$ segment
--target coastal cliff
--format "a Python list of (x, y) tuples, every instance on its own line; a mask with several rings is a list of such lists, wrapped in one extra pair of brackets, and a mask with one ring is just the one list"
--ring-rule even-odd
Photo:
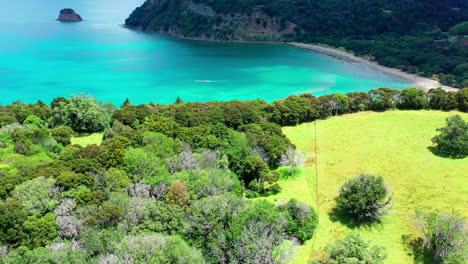
[(297, 25), (281, 17), (268, 14), (260, 8), (230, 9), (229, 8), (222, 10), (207, 4), (202, 1), (180, 0), (148, 0), (140, 7), (135, 10), (126, 21), (125, 26), (142, 30), (168, 34), (180, 37), (201, 39), (208, 40), (220, 40), (241, 41), (246, 40), (269, 41), (276, 41), (288, 39), (293, 39), (296, 33)]

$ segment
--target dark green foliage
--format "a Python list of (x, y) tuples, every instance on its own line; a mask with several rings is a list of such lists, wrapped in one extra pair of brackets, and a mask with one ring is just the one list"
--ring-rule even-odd
[(422, 109), (427, 107), (427, 96), (425, 91), (421, 89), (413, 88), (407, 88), (403, 90), (402, 90), (400, 94), (400, 103), (399, 108), (402, 109)]
[(399, 90), (392, 89), (388, 88), (381, 88), (369, 91), (369, 95), (372, 97), (372, 101), (370, 102), (369, 109), (379, 111), (384, 111), (386, 110), (395, 108), (397, 103), (398, 99)]
[(116, 225), (122, 216), (123, 214), (123, 209), (118, 206), (114, 205), (103, 204), (97, 208), (87, 220), (87, 222), (91, 225), (97, 224), (105, 227), (112, 226)]
[(442, 263), (466, 263), (468, 259), (466, 252), (468, 249), (468, 232), (465, 220), (461, 217), (454, 214), (435, 212), (424, 212), (416, 211), (416, 225), (422, 235), (425, 246), (434, 254), (434, 261)]
[(260, 179), (262, 174), (264, 173), (268, 170), (268, 166), (261, 157), (257, 156), (249, 156), (245, 159), (244, 168), (242, 174), (242, 178), (244, 182), (249, 183), (255, 180), (256, 180)]
[(239, 128), (246, 134), (250, 144), (253, 148), (259, 148), (265, 151), (266, 157), (261, 157), (265, 159), (263, 160), (268, 160), (268, 164), (270, 168), (274, 169), (278, 167), (281, 157), (292, 144), (290, 142), (288, 138), (283, 134), (280, 126), (272, 123), (262, 122), (261, 123), (255, 124), (245, 125)]
[(356, 176), (344, 183), (339, 192), (339, 196), (336, 199), (336, 205), (338, 210), (343, 212), (360, 221), (364, 221), (368, 220), (373, 221), (379, 220), (387, 211), (391, 204), (391, 200), (390, 191), (386, 185), (382, 177), (372, 175), (362, 174), (357, 176)]
[(50, 130), (53, 137), (56, 141), (64, 146), (69, 145), (71, 142), (71, 137), (73, 137), (74, 133), (74, 131), (69, 127), (63, 126), (59, 126)]
[(308, 205), (302, 202), (293, 199), (283, 205), (279, 206), (279, 209), (285, 212), (287, 217), (288, 222), (286, 226), (286, 231), (288, 234), (297, 238), (302, 242), (304, 242), (312, 238), (314, 234), (315, 229), (318, 223), (318, 216), (314, 210)]
[(27, 219), (27, 212), (22, 204), (18, 201), (11, 199), (4, 201), (0, 201), (0, 242), (14, 246), (20, 245), (21, 241), (27, 237), (27, 235), (24, 229), (23, 224)]
[(312, 262), (317, 264), (321, 263), (326, 264), (348, 264), (352, 263), (379, 264), (383, 264), (388, 255), (382, 247), (374, 246), (370, 247), (369, 243), (362, 238), (359, 234), (352, 234), (347, 236), (343, 239), (330, 244), (325, 247), (325, 251), (326, 257), (325, 261), (318, 261)]
[(429, 107), (432, 109), (441, 110), (445, 110), (447, 106), (448, 97), (447, 92), (441, 88), (435, 88), (437, 89), (432, 89), (428, 91), (429, 103)]
[(442, 133), (432, 138), (432, 142), (436, 144), (436, 148), (437, 152), (443, 155), (454, 157), (458, 157), (463, 158), (468, 156), (468, 123), (462, 119), (460, 115), (455, 115), (446, 119), (447, 126), (436, 130)]

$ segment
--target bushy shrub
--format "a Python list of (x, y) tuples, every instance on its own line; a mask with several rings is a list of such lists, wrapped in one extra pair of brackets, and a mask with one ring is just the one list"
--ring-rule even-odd
[(350, 215), (358, 220), (370, 220), (372, 221), (380, 219), (383, 215), (387, 213), (387, 210), (391, 204), (391, 198), (389, 189), (381, 176), (377, 176), (365, 174), (361, 174), (347, 181), (340, 189), (339, 195), (336, 199), (337, 209)]
[(318, 217), (315, 211), (310, 206), (303, 202), (300, 202), (294, 199), (293, 199), (288, 202), (284, 204), (279, 206), (280, 210), (286, 213), (287, 218), (288, 222), (286, 226), (286, 232), (291, 235), (297, 238), (302, 242), (311, 239), (313, 235), (318, 222)]
[(461, 217), (453, 214), (436, 212), (424, 212), (418, 211), (416, 214), (416, 225), (421, 233), (425, 245), (434, 255), (434, 260), (444, 263), (456, 264), (461, 263), (468, 263), (468, 257), (466, 253), (468, 249), (468, 231), (465, 220)]
[(315, 261), (311, 263), (318, 264), (322, 263), (325, 264), (382, 264), (387, 257), (387, 253), (385, 252), (384, 248), (375, 246), (370, 247), (370, 243), (366, 241), (358, 234), (351, 234), (342, 239), (343, 240), (338, 240), (333, 243), (329, 244), (325, 247), (325, 261)]
[(50, 130), (52, 134), (52, 135), (58, 143), (60, 143), (64, 146), (68, 145), (71, 143), (71, 139), (74, 134), (74, 131), (69, 127), (64, 126), (60, 126)]
[(460, 115), (455, 115), (446, 119), (446, 127), (440, 128), (436, 130), (442, 133), (432, 138), (432, 142), (436, 144), (436, 150), (444, 155), (463, 158), (468, 156), (468, 123), (462, 119)]

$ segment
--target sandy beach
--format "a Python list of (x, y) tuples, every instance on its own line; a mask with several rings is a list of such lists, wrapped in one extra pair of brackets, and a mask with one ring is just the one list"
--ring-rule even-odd
[(323, 46), (301, 43), (289, 42), (284, 44), (287, 45), (312, 51), (320, 53), (337, 58), (343, 60), (351, 62), (358, 63), (371, 67), (379, 71), (392, 75), (408, 80), (413, 83), (416, 88), (420, 88), (426, 90), (426, 91), (430, 89), (440, 87), (447, 91), (458, 91), (458, 89), (450, 86), (443, 85), (438, 81), (427, 78), (421, 77), (417, 75), (404, 72), (398, 69), (386, 67), (361, 57), (359, 57), (347, 52), (333, 48)]

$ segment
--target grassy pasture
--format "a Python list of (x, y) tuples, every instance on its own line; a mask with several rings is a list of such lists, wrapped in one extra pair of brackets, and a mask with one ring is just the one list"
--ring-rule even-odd
[[(317, 142), (318, 158), (314, 153), (315, 143), (314, 124), (310, 123), (284, 128), (284, 132), (298, 148), (306, 152), (309, 157), (308, 162), (293, 179), (282, 179), (280, 183), (283, 190), (276, 195), (264, 198), (273, 201), (294, 198), (304, 201), (316, 207), (316, 180), (318, 184), (318, 207), (320, 222), (314, 238), (300, 248), (295, 263), (306, 264), (314, 257), (320, 256), (324, 246), (329, 242), (341, 238), (351, 232), (359, 232), (374, 244), (386, 247), (389, 256), (386, 263), (390, 264), (413, 263), (432, 263), (431, 259), (414, 253), (403, 241), (406, 235), (415, 234), (412, 218), (415, 209), (429, 209), (456, 212), (468, 218), (468, 159), (452, 159), (435, 156), (427, 147), (432, 145), (431, 138), (438, 133), (435, 129), (444, 126), (446, 117), (456, 114), (456, 112), (424, 111), (389, 111), (384, 113), (366, 112), (346, 115), (317, 121)], [(385, 216), (382, 223), (370, 227), (356, 226), (345, 218), (332, 214), (335, 204), (334, 199), (345, 180), (363, 172), (383, 176), (393, 191), (394, 203), (390, 215)], [(318, 178), (315, 174), (315, 158), (318, 163)], [(468, 119), (468, 114), (459, 113), (464, 119)]]
[(71, 138), (71, 144), (76, 144), (85, 147), (88, 145), (93, 145), (91, 144), (99, 145), (102, 143), (104, 134), (102, 133), (95, 133), (85, 136), (75, 137)]

